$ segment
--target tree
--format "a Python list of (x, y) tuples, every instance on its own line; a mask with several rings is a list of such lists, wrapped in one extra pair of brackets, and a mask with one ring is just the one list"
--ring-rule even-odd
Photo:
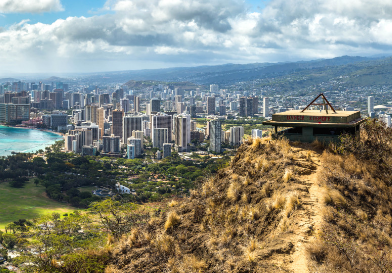
[(134, 225), (139, 224), (146, 221), (149, 217), (148, 213), (144, 211), (140, 211), (138, 205), (131, 203), (125, 203), (123, 204), (118, 201), (115, 201), (111, 199), (107, 199), (101, 202), (95, 202), (90, 205), (90, 210), (98, 215), (101, 226), (110, 232), (116, 240), (124, 234), (128, 232), (132, 229)]
[(11, 187), (18, 188), (23, 188), (27, 182), (28, 179), (24, 177), (19, 177), (15, 178), (11, 181), (9, 183)]

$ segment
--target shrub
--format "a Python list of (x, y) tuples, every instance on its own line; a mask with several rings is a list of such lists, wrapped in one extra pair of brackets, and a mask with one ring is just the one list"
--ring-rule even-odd
[(165, 230), (171, 229), (172, 228), (180, 223), (180, 218), (178, 214), (174, 211), (173, 211), (169, 213), (167, 219), (165, 223)]

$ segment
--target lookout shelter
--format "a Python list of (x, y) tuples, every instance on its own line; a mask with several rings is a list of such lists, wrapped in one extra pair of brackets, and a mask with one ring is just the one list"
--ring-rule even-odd
[[(271, 120), (265, 121), (264, 120), (263, 125), (270, 125), (275, 127), (275, 132), (272, 136), (275, 138), (280, 136), (284, 136), (291, 141), (312, 142), (317, 139), (318, 141), (326, 143), (339, 141), (339, 136), (343, 134), (351, 134), (359, 137), (360, 125), (364, 120), (361, 116), (359, 111), (336, 111), (323, 94), (321, 93), (307, 106), (302, 110), (291, 110), (284, 112), (273, 114)], [(317, 106), (320, 110), (307, 110), (312, 106)], [(322, 103), (315, 103), (318, 99), (322, 99)], [(278, 127), (284, 127), (284, 130), (278, 131)]]

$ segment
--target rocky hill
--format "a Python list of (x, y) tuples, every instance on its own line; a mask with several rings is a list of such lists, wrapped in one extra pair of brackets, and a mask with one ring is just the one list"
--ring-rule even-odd
[(209, 178), (201, 187), (193, 191), (190, 197), (180, 202), (173, 201), (168, 204), (168, 210), (159, 216), (153, 218), (146, 224), (136, 229), (109, 248), (110, 262), (105, 272), (386, 272), (392, 269), (391, 257), (392, 191), (390, 187), (392, 179), (392, 133), (380, 124), (369, 122), (364, 125), (361, 141), (345, 138), (340, 146), (333, 146), (327, 149), (318, 143), (309, 144), (291, 143), (285, 140), (257, 139), (249, 141), (240, 147), (230, 166), (222, 170), (214, 177)]

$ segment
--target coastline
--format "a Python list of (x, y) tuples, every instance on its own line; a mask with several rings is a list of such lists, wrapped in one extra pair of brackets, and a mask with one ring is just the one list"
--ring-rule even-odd
[(44, 132), (51, 133), (61, 136), (64, 138), (65, 134), (47, 129), (41, 129), (33, 127), (29, 128), (31, 127), (21, 126), (16, 126), (0, 124), (0, 126), (11, 128), (20, 129), (25, 129), (36, 130)]
[[(34, 153), (40, 150), (45, 150), (45, 148), (54, 145), (56, 141), (64, 140), (64, 135), (58, 132), (54, 132), (50, 130), (41, 129), (25, 127), (21, 127), (5, 125), (0, 125), (0, 128), (3, 128), (3, 130), (12, 129), (29, 129), (36, 132), (32, 134), (39, 135), (37, 142), (34, 138), (30, 140), (28, 137), (25, 141), (14, 135), (14, 137), (12, 135), (8, 136), (6, 132), (6, 136), (0, 145), (0, 156), (8, 156), (14, 153)], [(11, 140), (15, 138), (15, 144)], [(32, 133), (25, 132), (29, 135)], [(22, 131), (18, 131), (23, 135)], [(6, 143), (10, 143), (8, 147)], [(42, 139), (41, 142), (39, 139)]]

